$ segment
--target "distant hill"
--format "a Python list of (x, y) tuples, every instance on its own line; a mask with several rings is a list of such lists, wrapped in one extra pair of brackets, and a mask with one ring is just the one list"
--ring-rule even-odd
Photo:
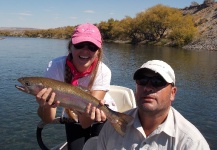
[(18, 31), (31, 30), (39, 30), (36, 28), (28, 28), (14, 27), (0, 27), (0, 30), (13, 31)]
[(199, 32), (199, 36), (192, 41), (192, 42), (182, 48), (190, 49), (209, 50), (213, 50), (217, 51), (217, 2), (216, 2), (209, 4), (210, 5), (204, 4), (196, 6), (187, 7), (183, 9), (182, 10), (184, 14), (189, 14), (193, 15), (194, 20), (195, 24), (197, 27)]
[(19, 35), (24, 33), (22, 32), (29, 30), (27, 31), (35, 30), (39, 30), (36, 28), (29, 28), (15, 27), (0, 27), (0, 31), (1, 31), (5, 32), (3, 31), (10, 32), (12, 36), (14, 36)]

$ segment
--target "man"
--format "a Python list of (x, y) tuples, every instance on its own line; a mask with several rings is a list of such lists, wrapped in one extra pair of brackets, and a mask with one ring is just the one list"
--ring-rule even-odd
[(209, 146), (207, 142), (198, 129), (181, 115), (178, 111), (174, 109), (171, 105), (174, 100), (177, 89), (175, 86), (175, 75), (173, 70), (170, 65), (162, 61), (158, 60), (152, 60), (145, 63), (135, 72), (133, 77), (136, 82), (136, 88), (135, 95), (137, 104), (137, 108), (127, 111), (126, 113), (131, 115), (134, 117), (134, 121), (133, 121), (128, 125), (126, 134), (123, 137), (116, 132), (109, 122), (106, 123), (100, 133), (98, 138), (97, 149), (100, 150), (129, 150), (137, 149), (178, 150), (210, 150)]

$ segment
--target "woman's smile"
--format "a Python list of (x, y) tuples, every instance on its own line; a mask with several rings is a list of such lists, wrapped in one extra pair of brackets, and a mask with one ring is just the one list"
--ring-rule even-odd
[(79, 58), (82, 59), (89, 59), (90, 57), (89, 56), (85, 56), (79, 55)]

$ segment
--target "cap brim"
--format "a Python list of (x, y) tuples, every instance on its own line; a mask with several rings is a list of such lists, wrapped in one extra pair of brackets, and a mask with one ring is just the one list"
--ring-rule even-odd
[(143, 76), (143, 72), (145, 72), (146, 68), (141, 68), (137, 70), (134, 74), (133, 79), (136, 80), (141, 79)]
[(101, 48), (102, 44), (101, 46), (101, 42), (99, 42), (99, 41), (94, 39), (90, 37), (84, 37), (80, 36), (82, 37), (74, 37), (72, 38), (72, 42), (73, 44), (77, 44), (83, 42), (90, 42), (94, 44), (98, 47)]

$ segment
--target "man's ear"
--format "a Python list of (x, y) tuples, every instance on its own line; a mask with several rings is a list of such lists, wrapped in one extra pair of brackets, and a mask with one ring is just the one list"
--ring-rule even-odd
[(173, 101), (175, 100), (175, 96), (177, 91), (177, 89), (174, 85), (171, 90), (170, 100)]

